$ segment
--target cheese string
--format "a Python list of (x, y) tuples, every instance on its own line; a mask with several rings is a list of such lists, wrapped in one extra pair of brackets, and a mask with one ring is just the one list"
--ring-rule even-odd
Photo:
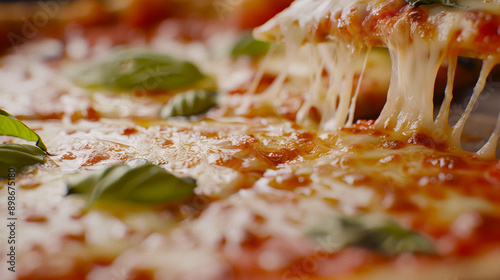
[[(354, 79), (357, 69), (355, 65), (363, 63), (361, 60), (360, 49), (353, 46), (335, 42), (322, 43), (315, 46), (319, 51), (318, 55), (323, 62), (328, 75), (329, 81), (328, 88), (324, 90), (321, 86), (310, 93), (315, 96), (318, 108), (321, 108), (321, 117), (320, 128), (327, 130), (332, 130), (351, 125), (353, 117), (355, 98), (353, 101), (353, 93), (359, 92), (362, 78), (358, 81), (358, 89), (354, 91)], [(366, 68), (368, 53), (366, 55), (362, 71)]]
[(277, 44), (271, 44), (271, 46), (263, 59), (262, 63), (258, 68), (256, 73), (247, 91), (248, 94), (251, 95), (255, 94), (260, 83), (265, 73), (266, 69), (266, 65), (268, 65), (270, 60), (275, 52), (277, 48)]
[(389, 129), (399, 134), (404, 137), (410, 136), (423, 130), (432, 130), (434, 121), (433, 112), (434, 85), (438, 71), (444, 59), (444, 47), (440, 45), (434, 46), (423, 40), (414, 39), (411, 44), (395, 40), (387, 43), (391, 59), (392, 69), (386, 104), (376, 122), (376, 128), (383, 129)]
[(342, 75), (342, 72), (337, 68), (338, 62), (338, 51), (340, 50), (340, 46), (335, 43), (328, 43), (319, 48), (320, 54), (320, 58), (324, 61), (328, 75), (329, 79), (329, 85), (326, 91), (326, 95), (322, 98), (318, 98), (322, 91), (313, 91), (312, 94), (317, 97), (317, 102), (321, 102), (318, 105), (322, 107), (321, 114), (321, 120), (320, 127), (325, 128), (328, 126), (327, 123), (334, 118), (338, 107), (338, 89), (336, 83), (336, 77)]
[(445, 97), (441, 105), (439, 113), (435, 120), (435, 124), (439, 127), (444, 129), (449, 127), (448, 121), (449, 117), (450, 108), (453, 97), (453, 92), (454, 86), (455, 76), (457, 65), (457, 56), (449, 56), (448, 59), (447, 82), (446, 90), (445, 93)]
[(497, 64), (497, 60), (492, 57), (487, 58), (489, 59), (484, 60), (480, 75), (475, 87), (474, 88), (472, 96), (468, 104), (466, 109), (459, 120), (453, 128), (452, 133), (452, 143), (459, 144), (461, 140), (460, 140), (466, 123), (476, 103), (479, 96), (485, 87), (487, 78), (493, 67)]
[(271, 59), (276, 51), (278, 47), (276, 44), (271, 44), (270, 48), (266, 54), (258, 68), (254, 77), (243, 99), (239, 102), (239, 106), (234, 110), (238, 114), (243, 114), (247, 113), (250, 109), (253, 103), (257, 100), (262, 100), (266, 99), (266, 95), (262, 94), (258, 96), (255, 96), (258, 87), (261, 82), (266, 70), (267, 66), (270, 62)]
[(371, 52), (371, 47), (368, 47), (366, 51), (366, 55), (363, 63), (362, 70), (359, 77), (355, 93), (352, 98), (350, 107), (349, 111), (349, 118), (346, 125), (348, 127), (352, 126), (353, 124), (354, 117), (356, 104), (359, 93), (366, 68), (369, 57), (369, 55)]
[(343, 56), (342, 53), (337, 53), (338, 58), (337, 65), (339, 69), (344, 68), (344, 72), (342, 76), (336, 75), (337, 79), (340, 79), (337, 84), (340, 88), (339, 93), (340, 99), (338, 108), (336, 112), (335, 117), (330, 124), (335, 128), (345, 127), (348, 118), (350, 103), (352, 98), (353, 88), (353, 82), (355, 74), (355, 67), (351, 67), (345, 68), (347, 65), (355, 65), (356, 59), (360, 57), (351, 46), (347, 45), (343, 51), (347, 55)]
[[(309, 113), (313, 106), (323, 107), (322, 112), (326, 112), (329, 106), (332, 106), (332, 108), (336, 108), (336, 98), (335, 98), (327, 93), (326, 97), (321, 95), (325, 90), (322, 85), (323, 79), (323, 70), (326, 69), (329, 73), (330, 69), (326, 66), (331, 67), (332, 62), (330, 61), (331, 56), (323, 54), (323, 52), (328, 52), (325, 46), (322, 47), (314, 44), (310, 46), (309, 51), (310, 51), (309, 66), (311, 70), (311, 74), (309, 78), (311, 87), (310, 88), (310, 92), (306, 94), (306, 103), (305, 112)], [(327, 91), (331, 91), (333, 87), (329, 87)], [(330, 78), (330, 83), (332, 83)]]
[(495, 155), (498, 144), (498, 142), (500, 138), (500, 112), (497, 118), (496, 126), (491, 136), (486, 144), (477, 152), (478, 156), (478, 157), (488, 159), (494, 159), (496, 155)]

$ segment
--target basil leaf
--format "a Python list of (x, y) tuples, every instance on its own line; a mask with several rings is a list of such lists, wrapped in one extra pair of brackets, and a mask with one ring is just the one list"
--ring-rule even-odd
[(84, 194), (88, 196), (87, 209), (97, 201), (102, 199), (107, 200), (125, 201), (146, 204), (158, 204), (182, 201), (192, 196), (196, 184), (194, 180), (177, 178), (160, 167), (149, 163), (143, 163), (133, 167), (125, 164), (113, 166), (100, 171), (92, 172), (71, 178), (67, 181), (68, 195), (77, 194)]
[(410, 253), (433, 254), (435, 253), (434, 245), (431, 241), (414, 231), (404, 229), (397, 224), (391, 221), (371, 221), (371, 217), (349, 216), (343, 216), (336, 219), (326, 222), (319, 228), (310, 231), (306, 234), (315, 240), (324, 247), (325, 250), (333, 251), (337, 251), (344, 247), (355, 246), (367, 248), (388, 256), (393, 256), (402, 253)]
[(432, 254), (435, 253), (434, 245), (427, 239), (416, 232), (407, 230), (394, 223), (387, 223), (387, 224), (368, 230), (363, 238), (359, 241), (358, 245), (378, 251), (386, 255), (394, 255), (407, 252), (412, 253)]
[(407, 3), (413, 7), (422, 5), (439, 4), (449, 7), (457, 7), (458, 5), (455, 0), (405, 0)]
[(5, 111), (0, 108), (0, 135), (10, 136), (24, 139), (30, 141), (34, 141), (38, 147), (44, 151), (48, 151), (46, 147), (42, 141), (39, 135), (26, 126), (25, 124), (14, 117)]
[(263, 55), (267, 53), (271, 45), (270, 43), (259, 41), (254, 39), (251, 33), (245, 34), (237, 41), (232, 50), (231, 53), (233, 57), (237, 57), (245, 55), (248, 56), (255, 57)]
[(191, 62), (175, 58), (166, 54), (140, 49), (129, 49), (127, 50), (117, 51), (104, 61), (96, 63), (84, 69), (75, 75), (74, 81), (78, 86), (97, 89), (101, 88), (113, 90), (129, 90), (144, 91), (175, 90), (192, 86), (204, 79), (209, 79)]
[(184, 117), (197, 115), (202, 114), (206, 112), (213, 107), (218, 105), (218, 93), (214, 91), (196, 90), (190, 91), (178, 94), (170, 100), (170, 102), (161, 109), (160, 115), (162, 118), (166, 118), (178, 116), (184, 116)]
[(27, 166), (34, 165), (34, 164), (43, 163), (46, 155), (39, 147), (29, 145), (15, 144), (5, 144), (0, 146), (0, 178), (6, 178), (9, 173), (9, 169), (13, 168), (17, 171)]

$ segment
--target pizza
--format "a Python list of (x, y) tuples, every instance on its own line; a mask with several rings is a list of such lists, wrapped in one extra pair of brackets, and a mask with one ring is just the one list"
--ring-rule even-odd
[[(262, 0), (228, 1), (100, 1), (80, 0), (68, 2), (8, 3), (0, 13), (3, 52), (0, 61), (0, 279), (53, 279), (120, 280), (139, 279), (333, 279), (500, 279), (500, 166), (498, 146), (500, 134), (498, 72), (500, 33), (500, 3), (495, 0), (304, 0), (267, 2)], [(30, 39), (21, 30), (42, 14), (40, 5), (56, 10)]]

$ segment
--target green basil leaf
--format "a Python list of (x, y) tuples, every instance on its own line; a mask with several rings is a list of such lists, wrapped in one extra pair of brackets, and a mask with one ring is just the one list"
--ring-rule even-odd
[(97, 89), (101, 88), (113, 90), (140, 91), (177, 90), (177, 89), (188, 88), (205, 79), (209, 79), (191, 62), (175, 58), (169, 55), (148, 50), (138, 49), (129, 49), (115, 52), (107, 59), (101, 62), (96, 63), (84, 69), (75, 75), (74, 82), (81, 87), (93, 88)]
[(0, 135), (10, 136), (24, 139), (30, 141), (34, 141), (38, 147), (44, 151), (48, 151), (46, 147), (42, 141), (39, 135), (26, 126), (25, 124), (14, 117), (5, 111), (0, 108)]
[(457, 7), (458, 5), (456, 1), (454, 0), (405, 0), (407, 3), (413, 7), (422, 5), (439, 4), (449, 7)]
[(245, 55), (248, 56), (255, 57), (263, 55), (267, 53), (271, 45), (270, 43), (259, 41), (254, 39), (251, 33), (245, 34), (237, 41), (232, 50), (231, 53), (233, 57), (237, 57)]
[(368, 230), (363, 239), (359, 240), (358, 245), (378, 251), (386, 255), (394, 255), (407, 252), (410, 253), (414, 253), (431, 254), (435, 253), (434, 245), (426, 238), (416, 232), (407, 230), (394, 223), (387, 223), (387, 224)]
[(180, 202), (192, 196), (196, 184), (194, 180), (178, 178), (160, 167), (149, 163), (143, 163), (136, 166), (122, 165), (118, 165), (107, 168), (101, 171), (92, 172), (75, 176), (67, 181), (68, 191), (68, 195), (77, 194), (83, 194), (88, 196), (87, 209), (97, 201), (102, 199), (107, 200), (124, 201), (145, 204), (160, 204), (172, 202)]
[(425, 237), (414, 231), (404, 229), (397, 224), (391, 221), (373, 221), (370, 217), (364, 216), (341, 216), (336, 219), (328, 221), (320, 227), (308, 232), (307, 235), (317, 241), (326, 250), (333, 251), (337, 251), (344, 247), (355, 246), (367, 248), (388, 256), (393, 256), (402, 253), (410, 253), (435, 254), (435, 249), (433, 243)]
[(15, 144), (5, 144), (0, 146), (0, 178), (6, 178), (9, 173), (9, 169), (14, 168), (17, 172), (24, 167), (36, 164), (43, 163), (46, 155), (39, 147), (29, 145)]
[(213, 107), (218, 105), (218, 94), (216, 91), (196, 90), (190, 91), (178, 94), (170, 100), (170, 102), (161, 109), (160, 115), (162, 118), (166, 118), (180, 116), (184, 116), (184, 117), (197, 115), (202, 114), (206, 112)]

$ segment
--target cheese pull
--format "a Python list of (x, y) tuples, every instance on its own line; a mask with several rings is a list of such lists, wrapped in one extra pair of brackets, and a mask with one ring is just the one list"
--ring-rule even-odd
[[(389, 49), (392, 66), (391, 75), (386, 104), (375, 124), (375, 128), (391, 131), (393, 137), (408, 140), (416, 135), (424, 133), (451, 151), (461, 152), (461, 136), (465, 125), (493, 67), (500, 62), (500, 3), (488, 0), (481, 1), (457, 0), (454, 7), (437, 4), (413, 6), (402, 0), (297, 0), (288, 8), (254, 31), (254, 35), (258, 40), (284, 42), (291, 58), (296, 56), (292, 53), (305, 46), (311, 49), (311, 60), (317, 69), (311, 73), (309, 90), (304, 94), (305, 101), (299, 113), (298, 121), (313, 107), (320, 110), (322, 120), (319, 128), (329, 130), (351, 125), (358, 88), (353, 88), (352, 82), (356, 74), (352, 67), (363, 60), (372, 47), (381, 46)], [(448, 113), (453, 94), (456, 63), (458, 55), (484, 59), (483, 66), (472, 97), (460, 120), (452, 128), (448, 123)], [(434, 118), (434, 87), (438, 71), (445, 60), (448, 65), (448, 81), (445, 98), (438, 118)], [(478, 155), (482, 157), (494, 157), (499, 135), (496, 131)], [(327, 72), (329, 83), (326, 91), (319, 86), (318, 77)]]

